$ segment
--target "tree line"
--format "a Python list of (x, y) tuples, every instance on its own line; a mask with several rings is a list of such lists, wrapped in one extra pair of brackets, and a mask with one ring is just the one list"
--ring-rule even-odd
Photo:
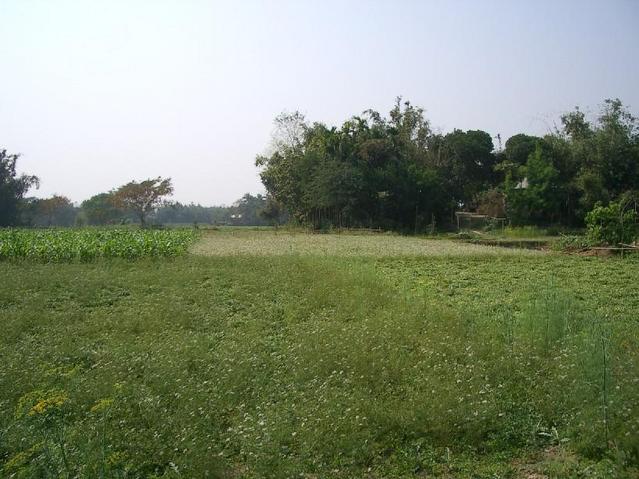
[(398, 98), (387, 118), (372, 109), (346, 120), (340, 127), (308, 122), (300, 112), (278, 115), (272, 142), (268, 153), (255, 158), (267, 195), (245, 195), (231, 206), (206, 206), (165, 201), (174, 190), (170, 179), (157, 178), (131, 182), (87, 199), (78, 206), (62, 195), (42, 199), (25, 196), (29, 189), (40, 184), (37, 176), (16, 174), (17, 155), (0, 149), (0, 225), (60, 226), (120, 224), (129, 222), (154, 223), (264, 225), (290, 221), (315, 228), (338, 227), (365, 227), (414, 232), (451, 227), (458, 212), (472, 212), (490, 218), (502, 218), (514, 225), (556, 225), (572, 227), (583, 226), (588, 213), (599, 207), (619, 208), (622, 215), (630, 206), (636, 215), (639, 186), (639, 123), (619, 99), (605, 100), (599, 113), (592, 121), (578, 108), (562, 115), (560, 125), (542, 137), (521, 133), (510, 137), (502, 147), (500, 135), (494, 137), (482, 130), (455, 130), (445, 134), (433, 130), (422, 109)]
[(278, 115), (273, 140), (268, 154), (258, 156), (256, 162), (271, 202), (288, 211), (295, 221), (318, 228), (338, 226), (379, 228), (404, 231), (422, 231), (436, 226), (445, 227), (454, 224), (456, 211), (470, 211), (490, 217), (506, 217), (511, 224), (582, 226), (587, 213), (597, 206), (619, 201), (636, 206), (639, 187), (639, 127), (637, 120), (618, 99), (606, 100), (596, 118), (590, 121), (578, 108), (561, 116), (561, 125), (544, 136), (534, 136), (522, 133), (510, 137), (502, 147), (500, 136), (496, 148), (491, 134), (480, 130), (455, 130), (446, 134), (433, 131), (421, 108), (398, 99), (387, 118), (372, 109), (346, 120), (340, 127), (308, 122), (300, 112)]
[(170, 178), (157, 178), (140, 181), (133, 181), (107, 192), (97, 194), (76, 206), (69, 198), (61, 195), (54, 195), (48, 198), (38, 198), (25, 196), (30, 188), (39, 186), (39, 179), (32, 175), (18, 175), (15, 167), (20, 155), (8, 153), (4, 148), (0, 153), (0, 226), (49, 227), (53, 226), (116, 225), (138, 223), (142, 226), (167, 224), (256, 225), (268, 225), (284, 221), (285, 217), (280, 214), (274, 216), (269, 212), (267, 198), (260, 194), (255, 195), (247, 194), (229, 206), (215, 206), (209, 207), (196, 204), (186, 204), (165, 200), (174, 191)]

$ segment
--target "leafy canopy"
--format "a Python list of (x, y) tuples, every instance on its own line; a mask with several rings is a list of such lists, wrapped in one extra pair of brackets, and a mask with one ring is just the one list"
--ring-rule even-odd
[(0, 149), (0, 227), (5, 226), (11, 226), (19, 223), (19, 213), (20, 203), (24, 196), (31, 187), (35, 186), (39, 187), (39, 180), (36, 176), (23, 174), (19, 176), (16, 171), (16, 164), (20, 155), (16, 154), (9, 154), (6, 149)]
[(142, 226), (146, 226), (146, 219), (147, 215), (155, 210), (162, 202), (162, 198), (173, 193), (173, 189), (170, 178), (158, 177), (154, 179), (149, 179), (139, 182), (133, 181), (120, 187), (112, 193), (113, 203), (116, 207), (132, 211), (139, 219)]

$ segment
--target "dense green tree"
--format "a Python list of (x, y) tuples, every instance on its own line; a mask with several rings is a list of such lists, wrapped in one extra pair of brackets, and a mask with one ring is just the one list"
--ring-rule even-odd
[(40, 224), (47, 226), (72, 226), (75, 221), (76, 211), (70, 199), (61, 195), (54, 195), (48, 198), (40, 199), (37, 203), (37, 210), (38, 214), (41, 218)]
[(558, 170), (554, 166), (550, 157), (541, 145), (537, 145), (534, 152), (529, 155), (526, 165), (520, 168), (526, 173), (519, 174), (526, 179), (518, 182), (509, 177), (506, 181), (506, 187), (508, 203), (508, 213), (512, 220), (519, 224), (534, 223), (551, 223), (559, 218), (561, 207), (561, 195)]
[(507, 139), (503, 152), (505, 159), (514, 165), (521, 166), (527, 163), (529, 155), (534, 152), (537, 146), (542, 140), (540, 137), (532, 136), (524, 134), (517, 134)]
[(204, 206), (197, 204), (184, 204), (177, 202), (166, 202), (159, 207), (149, 219), (158, 224), (200, 224), (223, 225), (256, 226), (263, 226), (275, 223), (279, 224), (283, 221), (284, 213), (280, 211), (272, 218), (266, 217), (261, 214), (268, 206), (268, 199), (261, 194), (253, 195), (247, 193), (241, 198), (229, 206)]
[(563, 134), (570, 138), (574, 142), (585, 140), (591, 137), (593, 133), (592, 125), (586, 118), (585, 114), (576, 106), (575, 110), (566, 113), (561, 116), (561, 120), (563, 127)]
[(584, 113), (578, 109), (562, 115), (562, 129), (543, 138), (516, 135), (507, 141), (497, 169), (504, 172), (504, 182), (502, 187), (507, 196), (508, 210), (512, 219), (518, 223), (559, 223), (567, 225), (582, 224), (586, 213), (598, 203), (606, 204), (627, 192), (639, 189), (639, 138), (637, 121), (618, 100), (606, 100), (599, 116), (595, 121), (588, 121)]
[(260, 216), (260, 213), (266, 206), (267, 201), (265, 196), (259, 194), (255, 196), (247, 193), (233, 204), (232, 210), (236, 220), (235, 223), (242, 225), (262, 225), (266, 223), (266, 220)]
[(81, 207), (82, 214), (87, 224), (92, 225), (102, 225), (118, 223), (122, 221), (126, 216), (126, 212), (115, 206), (112, 193), (100, 193), (82, 202)]
[[(444, 186), (436, 166), (428, 163), (428, 145), (431, 132), (422, 110), (398, 99), (387, 119), (374, 111), (369, 110), (344, 122), (340, 128), (330, 128), (320, 123), (299, 125), (300, 116), (288, 117), (287, 122), (277, 121), (277, 128), (287, 125), (286, 132), (295, 131), (296, 135), (275, 134), (277, 138), (286, 137), (288, 141), (273, 145), (270, 154), (258, 157), (257, 164), (262, 167), (261, 176), (269, 195), (286, 209), (298, 221), (318, 227), (331, 226), (363, 226), (410, 230), (442, 213), (447, 207), (443, 192)], [(291, 122), (297, 127), (289, 128)]]
[(505, 148), (495, 156), (497, 163), (495, 167), (498, 179), (503, 182), (507, 176), (517, 181), (524, 180), (518, 175), (524, 171), (520, 168), (526, 165), (529, 155), (534, 152), (538, 144), (542, 142), (542, 138), (523, 134), (516, 134), (508, 139), (505, 144)]
[(496, 158), (493, 152), (494, 148), (491, 135), (486, 132), (478, 130), (470, 130), (465, 132), (461, 130), (455, 130), (436, 141), (431, 141), (432, 149), (431, 156), (434, 160), (447, 184), (447, 191), (451, 198), (451, 202), (454, 209), (467, 209), (474, 206), (474, 200), (480, 192), (491, 187), (496, 180), (495, 166)]
[(639, 189), (639, 124), (636, 119), (618, 99), (605, 101), (602, 111), (594, 124), (589, 123), (581, 111), (577, 110), (562, 116), (563, 132), (570, 142), (570, 152), (577, 169), (575, 176), (575, 182), (580, 194), (581, 214), (591, 210), (597, 202), (606, 203), (620, 196), (623, 192)]
[(56, 226), (66, 227), (73, 226), (79, 223), (78, 216), (80, 210), (66, 197), (59, 195), (54, 195), (48, 198), (26, 198), (20, 202), (20, 224), (33, 227), (47, 227)]
[(0, 149), (0, 226), (10, 226), (19, 223), (20, 203), (24, 196), (31, 187), (40, 185), (37, 177), (32, 175), (18, 175), (16, 171), (16, 165), (19, 155), (17, 154), (9, 154), (6, 149)]
[(208, 207), (193, 203), (187, 204), (183, 204), (179, 202), (164, 202), (156, 211), (153, 216), (153, 221), (160, 224), (219, 224), (228, 222), (231, 214), (229, 207), (222, 206), (212, 207)]
[(264, 219), (269, 225), (277, 227), (279, 225), (285, 223), (287, 219), (285, 209), (272, 197), (267, 195), (266, 200), (266, 204), (263, 209), (259, 213), (260, 217)]

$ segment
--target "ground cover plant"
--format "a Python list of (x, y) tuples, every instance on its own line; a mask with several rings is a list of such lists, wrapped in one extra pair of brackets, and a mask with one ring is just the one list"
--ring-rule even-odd
[(508, 249), (468, 244), (442, 237), (429, 240), (419, 237), (394, 234), (358, 233), (352, 230), (339, 234), (313, 234), (300, 230), (262, 230), (230, 228), (216, 231), (208, 231), (193, 248), (193, 252), (200, 255), (214, 256), (253, 255), (259, 256), (280, 255), (309, 255), (351, 257), (355, 256), (378, 257), (429, 256), (435, 255), (466, 256), (475, 254), (508, 256), (533, 255), (540, 253), (516, 249)]
[(196, 236), (195, 232), (187, 229), (161, 230), (139, 229), (111, 229), (83, 228), (81, 229), (0, 229), (0, 260), (11, 259), (24, 259), (48, 262), (81, 261), (91, 261), (97, 258), (122, 258), (131, 259), (145, 257), (163, 257), (176, 256), (186, 252)]
[[(636, 477), (639, 460), (639, 328), (637, 324), (639, 263), (635, 258), (589, 258), (456, 244), (455, 253), (429, 245), (418, 254), (411, 248), (400, 254), (315, 250), (317, 235), (295, 238), (312, 242), (304, 253), (275, 254), (274, 233), (255, 231), (268, 243), (261, 254), (190, 255), (170, 260), (99, 260), (88, 263), (0, 262), (0, 361), (0, 469), (5, 477), (347, 477)], [(206, 233), (208, 249), (227, 240), (218, 232)], [(402, 237), (378, 236), (389, 244)]]

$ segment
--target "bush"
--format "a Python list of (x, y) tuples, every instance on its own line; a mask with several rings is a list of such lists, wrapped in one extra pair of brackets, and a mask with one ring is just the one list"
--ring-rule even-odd
[(607, 206), (603, 206), (601, 203), (597, 203), (592, 211), (587, 214), (585, 220), (587, 227), (587, 235), (590, 240), (595, 243), (603, 243), (611, 245), (616, 245), (622, 243), (630, 243), (634, 241), (638, 234), (637, 213), (632, 209), (625, 209), (620, 202), (612, 202)]
[(563, 236), (556, 240), (552, 244), (553, 249), (560, 251), (574, 251), (585, 250), (590, 248), (594, 246), (592, 241), (587, 236), (575, 235), (571, 235), (569, 236)]

